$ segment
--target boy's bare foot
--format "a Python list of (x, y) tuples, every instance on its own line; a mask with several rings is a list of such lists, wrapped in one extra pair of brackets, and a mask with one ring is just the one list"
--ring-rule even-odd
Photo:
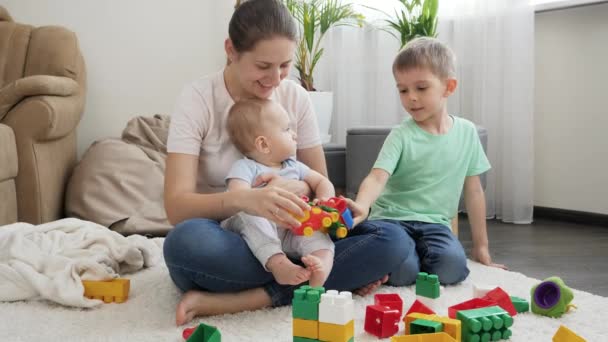
[(367, 285), (355, 290), (354, 293), (360, 296), (365, 296), (371, 293), (376, 290), (379, 286), (387, 282), (390, 276), (386, 275), (383, 278), (377, 281), (371, 283)]
[(176, 325), (179, 326), (188, 323), (198, 316), (206, 316), (233, 313), (244, 311), (256, 310), (270, 306), (272, 303), (270, 298), (266, 291), (262, 288), (258, 288), (234, 293), (213, 293), (209, 292), (192, 290), (185, 293), (178, 304), (176, 310)]
[(266, 265), (267, 269), (271, 271), (277, 283), (285, 285), (298, 285), (310, 279), (311, 272), (305, 268), (295, 264), (283, 254), (276, 254), (269, 258)]
[(306, 267), (311, 273), (309, 283), (310, 286), (323, 286), (328, 277), (331, 270), (331, 263), (321, 257), (311, 254), (310, 254), (300, 258)]

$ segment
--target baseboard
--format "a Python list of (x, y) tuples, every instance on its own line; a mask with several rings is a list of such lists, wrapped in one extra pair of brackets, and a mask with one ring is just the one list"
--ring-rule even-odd
[(582, 224), (593, 225), (608, 227), (608, 215), (595, 213), (553, 208), (534, 206), (534, 219), (549, 219)]

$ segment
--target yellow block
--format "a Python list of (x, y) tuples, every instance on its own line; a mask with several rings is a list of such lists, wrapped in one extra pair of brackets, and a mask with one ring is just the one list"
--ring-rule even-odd
[(586, 342), (586, 340), (572, 331), (570, 329), (563, 325), (561, 325), (552, 339), (553, 342)]
[(318, 339), (323, 341), (332, 342), (347, 342), (354, 337), (354, 321), (352, 320), (345, 325), (338, 325), (329, 323), (319, 322), (319, 335)]
[(319, 322), (317, 321), (294, 318), (293, 321), (293, 336), (306, 338), (313, 339), (318, 339), (319, 333)]
[(443, 325), (443, 332), (447, 333), (450, 336), (458, 342), (461, 342), (461, 321), (456, 319), (452, 319), (447, 317), (443, 317), (435, 315), (431, 315), (419, 313), (411, 313), (404, 318), (406, 334), (409, 334), (410, 328), (410, 323), (417, 319), (424, 319), (442, 323)]
[(119, 303), (125, 302), (128, 298), (130, 287), (130, 280), (123, 278), (117, 278), (109, 281), (92, 281), (84, 280), (82, 281), (84, 288), (84, 296), (91, 299), (97, 299), (102, 300), (106, 303), (114, 302)]
[(455, 342), (456, 340), (445, 332), (438, 332), (440, 333), (422, 334), (409, 335), (395, 336), (391, 337), (391, 342)]

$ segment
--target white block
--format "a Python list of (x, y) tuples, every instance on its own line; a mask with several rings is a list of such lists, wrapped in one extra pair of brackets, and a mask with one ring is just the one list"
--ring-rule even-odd
[(490, 286), (481, 284), (479, 285), (474, 284), (473, 287), (473, 298), (480, 298), (486, 295), (487, 293), (496, 288), (496, 286)]
[(340, 325), (344, 325), (354, 319), (354, 302), (352, 298), (352, 293), (347, 291), (339, 292), (335, 290), (329, 290), (322, 294), (319, 306), (319, 322), (335, 324)]

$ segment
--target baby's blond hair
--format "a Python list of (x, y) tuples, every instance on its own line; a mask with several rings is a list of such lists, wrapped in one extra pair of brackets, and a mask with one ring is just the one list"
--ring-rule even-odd
[(407, 43), (403, 49), (397, 55), (393, 63), (393, 73), (414, 68), (427, 68), (436, 76), (442, 79), (452, 78), (456, 76), (455, 67), (455, 57), (451, 49), (437, 39), (428, 37), (419, 37)]
[(264, 116), (266, 109), (270, 104), (270, 100), (258, 99), (244, 99), (237, 102), (230, 108), (227, 120), (227, 129), (231, 140), (235, 146), (242, 154), (247, 155), (254, 149), (256, 138), (264, 133), (263, 131), (265, 120)]

